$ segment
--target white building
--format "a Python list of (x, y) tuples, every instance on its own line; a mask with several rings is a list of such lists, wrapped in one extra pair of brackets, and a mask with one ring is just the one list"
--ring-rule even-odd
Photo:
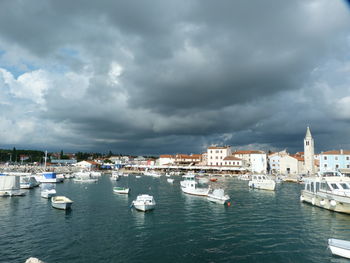
[(89, 170), (97, 168), (98, 163), (93, 161), (82, 161), (77, 163), (76, 162), (75, 166), (78, 167), (84, 168)]
[(301, 174), (305, 172), (304, 165), (304, 159), (302, 156), (298, 155), (285, 155), (280, 158), (280, 173), (288, 175), (290, 174), (293, 175), (297, 175)]
[(207, 148), (207, 165), (212, 166), (222, 166), (223, 164), (224, 158), (230, 155), (231, 155), (231, 147), (229, 146), (224, 146), (220, 147), (216, 146), (212, 146)]
[(228, 156), (223, 159), (222, 167), (223, 166), (233, 166), (242, 167), (243, 163), (242, 159), (236, 157), (231, 155), (232, 156)]
[(270, 171), (273, 173), (281, 173), (280, 165), (280, 161), (281, 157), (288, 155), (288, 154), (285, 149), (284, 151), (276, 152), (272, 153), (268, 155), (268, 162), (270, 167)]
[(175, 161), (175, 157), (172, 155), (160, 155), (159, 159), (158, 160), (158, 165), (162, 166), (165, 165), (173, 165)]
[(248, 150), (246, 151), (237, 151), (232, 154), (234, 156), (239, 158), (243, 160), (243, 166), (247, 168), (247, 170), (248, 170), (254, 173), (266, 173), (267, 165), (267, 156), (265, 152), (261, 151), (252, 150)]

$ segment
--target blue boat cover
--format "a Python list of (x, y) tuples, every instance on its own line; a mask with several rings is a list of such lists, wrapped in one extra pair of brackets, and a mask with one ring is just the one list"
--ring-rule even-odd
[(48, 173), (43, 173), (43, 174), (46, 179), (52, 179), (56, 178), (56, 173), (52, 172), (46, 172)]

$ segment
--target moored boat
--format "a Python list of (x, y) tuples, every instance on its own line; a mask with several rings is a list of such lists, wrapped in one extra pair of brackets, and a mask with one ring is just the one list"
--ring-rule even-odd
[(51, 198), (56, 195), (56, 190), (54, 189), (43, 189), (41, 192), (41, 197), (48, 199)]
[(305, 188), (301, 192), (300, 200), (307, 203), (323, 208), (337, 212), (345, 213), (350, 214), (350, 178), (343, 176), (340, 174), (336, 176), (328, 176), (330, 175), (309, 178), (305, 178)]
[(230, 196), (225, 194), (223, 189), (215, 189), (210, 193), (209, 193), (207, 198), (209, 201), (221, 204), (226, 204), (230, 200)]
[(249, 187), (258, 189), (274, 191), (275, 189), (276, 183), (274, 180), (270, 179), (265, 175), (252, 175), (252, 179), (248, 182)]
[(145, 212), (151, 210), (153, 210), (155, 207), (156, 203), (153, 197), (154, 196), (146, 195), (148, 194), (137, 195), (137, 199), (132, 202), (132, 206), (134, 206), (137, 210)]
[(53, 207), (57, 209), (66, 210), (71, 208), (73, 201), (68, 198), (64, 196), (55, 196), (51, 198), (51, 202), (52, 206)]
[(193, 195), (202, 196), (207, 196), (209, 192), (209, 188), (201, 188), (197, 187), (197, 183), (198, 184), (195, 179), (195, 175), (193, 174), (188, 174), (183, 176), (184, 178), (184, 180), (180, 182), (181, 188), (181, 189), (184, 193)]
[(114, 193), (123, 194), (129, 194), (130, 188), (118, 187), (113, 187), (113, 191)]
[(20, 176), (10, 175), (0, 174), (0, 197), (22, 196), (23, 196), (27, 193), (25, 191), (21, 191), (20, 188)]
[(56, 177), (56, 173), (52, 172), (43, 172), (45, 173), (37, 174), (35, 177), (36, 180), (41, 183), (59, 183), (64, 181), (64, 178), (58, 178)]
[(331, 238), (332, 239), (328, 239), (328, 244), (331, 251), (333, 255), (335, 255), (350, 259), (350, 241), (343, 240)]
[(174, 181), (175, 180), (171, 178), (167, 178), (167, 182), (169, 183), (173, 183)]

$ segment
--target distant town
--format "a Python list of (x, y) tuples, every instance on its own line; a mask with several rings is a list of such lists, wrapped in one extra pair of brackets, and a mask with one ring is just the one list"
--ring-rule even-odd
[(215, 145), (209, 146), (205, 152), (197, 154), (165, 154), (157, 157), (151, 156), (135, 156), (118, 154), (114, 154), (110, 151), (108, 154), (79, 152), (75, 153), (68, 153), (60, 152), (46, 153), (42, 151), (24, 150), (17, 150), (14, 148), (11, 150), (0, 150), (0, 161), (6, 165), (44, 165), (48, 167), (67, 166), (74, 166), (89, 169), (113, 169), (123, 167), (136, 168), (202, 170), (226, 171), (234, 173), (263, 173), (290, 175), (310, 175), (318, 172), (339, 171), (344, 174), (350, 174), (350, 150), (339, 149), (318, 153), (314, 153), (314, 140), (308, 126), (304, 140), (304, 152), (289, 153), (285, 150), (277, 152), (266, 152), (259, 150), (233, 150), (233, 146), (221, 146)]

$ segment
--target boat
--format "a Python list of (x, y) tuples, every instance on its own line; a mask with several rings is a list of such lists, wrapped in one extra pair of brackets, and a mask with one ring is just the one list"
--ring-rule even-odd
[(27, 193), (25, 191), (21, 191), (20, 188), (20, 177), (21, 176), (0, 174), (0, 197), (6, 197), (19, 196), (23, 196)]
[(188, 174), (183, 176), (184, 180), (180, 182), (181, 188), (184, 193), (193, 195), (202, 196), (207, 196), (209, 192), (209, 188), (201, 188), (197, 187), (197, 183), (198, 184), (195, 179), (195, 175), (193, 174)]
[(20, 179), (20, 188), (23, 189), (30, 189), (34, 188), (37, 184), (37, 182), (35, 178), (33, 177), (25, 176), (21, 176)]
[(223, 189), (214, 189), (210, 194), (209, 192), (207, 199), (212, 202), (220, 204), (226, 204), (230, 200), (230, 196), (225, 194)]
[(248, 181), (251, 180), (251, 176), (248, 174), (242, 174), (237, 177), (237, 178), (244, 181)]
[(115, 171), (113, 171), (111, 175), (111, 179), (117, 181), (119, 180), (119, 173)]
[(64, 181), (64, 178), (57, 178), (56, 173), (52, 172), (42, 172), (44, 173), (37, 174), (35, 177), (36, 180), (41, 183), (60, 183)]
[(169, 183), (173, 183), (174, 181), (175, 180), (171, 178), (167, 178), (167, 182)]
[(141, 194), (143, 195), (138, 195), (136, 200), (133, 201), (131, 206), (134, 206), (136, 210), (143, 211), (145, 212), (151, 210), (155, 208), (156, 203), (153, 197), (154, 196), (152, 196), (145, 194)]
[(138, 175), (134, 176), (137, 178), (141, 178), (142, 177)]
[(252, 175), (252, 179), (249, 181), (248, 185), (249, 187), (258, 189), (274, 191), (275, 189), (276, 183), (274, 180), (270, 179), (265, 175)]
[(64, 196), (55, 196), (51, 198), (51, 203), (53, 208), (65, 210), (70, 209), (73, 202), (73, 201), (68, 198)]
[(41, 192), (41, 197), (48, 199), (51, 198), (56, 195), (56, 190), (54, 189), (43, 189)]
[(219, 179), (215, 178), (210, 178), (211, 183), (212, 182), (215, 182)]
[(79, 172), (75, 174), (75, 178), (72, 180), (75, 182), (89, 183), (93, 182), (97, 182), (98, 180), (99, 179), (95, 178), (92, 177), (90, 172)]
[(145, 170), (144, 175), (148, 176), (157, 177), (161, 177), (161, 174), (157, 172), (153, 171), (146, 171)]
[(326, 209), (338, 212), (350, 214), (350, 177), (346, 177), (339, 173), (336, 176), (328, 174), (304, 179), (305, 183), (305, 187), (301, 192), (300, 200), (307, 203)]
[(350, 241), (343, 240), (331, 238), (329, 239), (328, 240), (328, 245), (330, 249), (332, 254), (335, 255), (350, 259)]
[(130, 188), (118, 187), (113, 187), (113, 191), (114, 193), (123, 194), (129, 194)]

